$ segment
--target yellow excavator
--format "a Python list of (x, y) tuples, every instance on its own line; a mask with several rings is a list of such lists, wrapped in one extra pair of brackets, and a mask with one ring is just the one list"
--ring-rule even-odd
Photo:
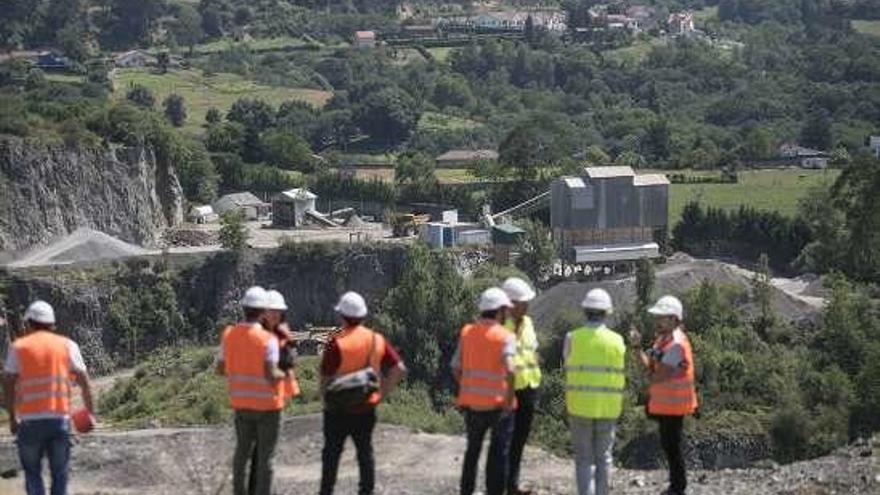
[(428, 214), (398, 213), (392, 213), (389, 217), (389, 222), (394, 237), (407, 237), (417, 234), (420, 226), (429, 222), (432, 217)]

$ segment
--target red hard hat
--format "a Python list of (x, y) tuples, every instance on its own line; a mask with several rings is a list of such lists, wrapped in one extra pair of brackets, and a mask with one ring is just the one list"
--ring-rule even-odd
[(95, 428), (95, 419), (89, 410), (83, 408), (73, 413), (72, 420), (75, 430), (79, 433), (89, 433)]

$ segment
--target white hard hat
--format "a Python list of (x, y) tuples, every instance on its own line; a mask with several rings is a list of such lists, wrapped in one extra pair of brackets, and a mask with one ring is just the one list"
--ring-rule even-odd
[(522, 279), (517, 277), (510, 277), (503, 282), (502, 288), (508, 296), (512, 302), (527, 302), (533, 300), (537, 294), (528, 283)]
[(512, 307), (513, 305), (510, 299), (503, 289), (493, 287), (484, 291), (481, 295), (478, 304), (478, 308), (480, 312), (495, 311), (505, 307)]
[(25, 316), (25, 320), (48, 325), (54, 325), (56, 322), (54, 310), (51, 305), (44, 301), (38, 300), (31, 304), (26, 311)]
[(288, 310), (284, 297), (279, 291), (275, 290), (270, 290), (266, 292), (267, 304), (265, 309), (271, 310), (284, 311)]
[(594, 288), (587, 293), (580, 306), (585, 309), (597, 311), (602, 311), (608, 314), (611, 314), (613, 310), (613, 306), (611, 297), (608, 292), (600, 288)]
[(668, 295), (660, 298), (648, 311), (651, 314), (661, 316), (676, 316), (679, 321), (683, 320), (683, 306), (680, 300), (674, 296)]
[(245, 293), (241, 301), (241, 305), (246, 308), (262, 309), (266, 309), (268, 305), (268, 298), (266, 290), (259, 286), (255, 286), (248, 289)]
[(363, 318), (367, 316), (368, 312), (367, 304), (361, 295), (353, 291), (349, 291), (342, 295), (334, 310), (344, 317), (355, 318)]

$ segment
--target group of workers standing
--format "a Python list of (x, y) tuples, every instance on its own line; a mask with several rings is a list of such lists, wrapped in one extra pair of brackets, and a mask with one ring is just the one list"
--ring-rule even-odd
[[(539, 341), (527, 309), (536, 292), (521, 278), (509, 278), (499, 287), (487, 288), (478, 299), (479, 318), (461, 328), (451, 365), (458, 386), (457, 403), (464, 413), (467, 441), (460, 482), (460, 495), (474, 494), (478, 463), (485, 436), (490, 436), (486, 473), (486, 495), (526, 495), (532, 492), (520, 485), (520, 464), (532, 424), (542, 378), (537, 350)], [(252, 286), (241, 299), (244, 320), (223, 330), (216, 371), (225, 377), (234, 417), (236, 445), (233, 457), (233, 495), (270, 495), (273, 459), (281, 425), (281, 412), (287, 400), (301, 393), (295, 375), (293, 340), (285, 315), (288, 308), (281, 293)], [(50, 305), (38, 300), (25, 313), (27, 330), (12, 343), (4, 365), (7, 406), (25, 474), (27, 495), (44, 495), (41, 460), (48, 456), (52, 478), (52, 495), (65, 495), (70, 445), (70, 378), (80, 385), (88, 419), (94, 410), (85, 366), (77, 344), (54, 331), (55, 315)], [(363, 296), (347, 291), (334, 307), (342, 325), (325, 347), (320, 366), (320, 390), (324, 400), (322, 468), (320, 495), (332, 495), (345, 440), (350, 436), (355, 444), (359, 469), (358, 495), (372, 495), (376, 481), (372, 438), (378, 404), (394, 390), (407, 372), (399, 353), (383, 335), (363, 325), (369, 312)], [(575, 455), (575, 476), (579, 495), (608, 494), (616, 423), (623, 409), (627, 347), (622, 336), (605, 325), (614, 308), (608, 292), (593, 288), (582, 301), (584, 324), (566, 335), (563, 348), (566, 403)], [(687, 483), (682, 447), (684, 418), (697, 410), (692, 349), (682, 326), (683, 312), (680, 300), (666, 295), (648, 310), (654, 317), (655, 340), (651, 346), (641, 350), (641, 334), (630, 331), (630, 343), (649, 380), (647, 414), (659, 422), (661, 442), (670, 468), (668, 495), (684, 495)]]

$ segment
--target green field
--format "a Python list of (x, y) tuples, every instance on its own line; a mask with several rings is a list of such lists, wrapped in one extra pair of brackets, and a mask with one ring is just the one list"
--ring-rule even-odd
[(258, 98), (274, 105), (291, 100), (302, 100), (320, 108), (332, 95), (328, 92), (317, 90), (264, 86), (234, 74), (218, 74), (206, 76), (199, 69), (172, 71), (163, 75), (146, 70), (133, 69), (117, 71), (114, 80), (116, 89), (115, 98), (123, 99), (129, 86), (133, 84), (141, 84), (153, 92), (158, 106), (170, 93), (177, 93), (185, 99), (188, 118), (183, 130), (195, 135), (202, 132), (206, 113), (212, 106), (225, 113), (239, 97)]
[(852, 27), (860, 33), (880, 37), (880, 20), (852, 20)]
[(434, 48), (428, 48), (427, 51), (433, 56), (436, 61), (441, 62), (446, 62), (452, 52), (452, 51), (456, 49), (455, 47), (436, 47)]
[(306, 43), (303, 39), (294, 37), (279, 37), (275, 38), (262, 38), (239, 42), (235, 42), (229, 39), (222, 39), (207, 43), (196, 45), (194, 49), (195, 53), (202, 55), (224, 51), (235, 45), (244, 45), (255, 51), (271, 51), (276, 50), (280, 51), (305, 45)]
[(608, 59), (617, 61), (623, 63), (637, 64), (646, 58), (655, 47), (664, 43), (661, 39), (654, 38), (648, 39), (637, 39), (632, 45), (604, 52), (603, 55)]
[(63, 83), (68, 84), (74, 84), (83, 83), (84, 79), (83, 75), (64, 73), (55, 73), (49, 72), (44, 75), (47, 81)]
[(453, 169), (439, 168), (435, 170), (435, 175), (438, 181), (442, 184), (451, 184), (470, 183), (480, 180), (472, 174), (470, 169)]
[(674, 226), (680, 220), (682, 212), (686, 204), (695, 200), (707, 206), (735, 209), (744, 204), (760, 210), (777, 211), (784, 215), (793, 216), (797, 213), (799, 199), (804, 197), (813, 186), (832, 183), (839, 173), (837, 170), (756, 170), (739, 173), (739, 184), (672, 184), (670, 194), (670, 225)]
[(437, 112), (424, 112), (418, 124), (419, 129), (430, 130), (451, 130), (472, 129), (478, 127), (482, 124), (473, 120)]
[(709, 6), (694, 12), (694, 17), (695, 23), (700, 25), (700, 26), (704, 25), (707, 21), (716, 20), (718, 19), (718, 6)]

